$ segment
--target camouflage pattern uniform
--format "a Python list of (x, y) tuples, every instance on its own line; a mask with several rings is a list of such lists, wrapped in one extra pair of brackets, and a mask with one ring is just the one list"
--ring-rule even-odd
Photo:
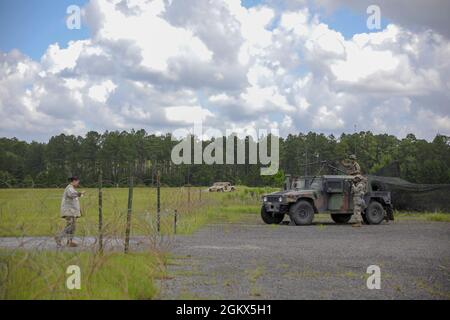
[(60, 240), (64, 238), (65, 236), (70, 241), (72, 241), (75, 233), (76, 227), (76, 222), (75, 217), (65, 217), (66, 221), (66, 225), (64, 229), (57, 237)]
[(66, 219), (66, 226), (62, 232), (56, 237), (58, 243), (62, 238), (67, 237), (69, 241), (72, 241), (75, 232), (76, 226), (76, 219), (81, 216), (80, 204), (79, 203), (79, 198), (82, 194), (76, 191), (74, 187), (70, 183), (66, 188), (63, 195), (61, 203), (61, 217)]
[(360, 166), (356, 160), (357, 159), (355, 155), (351, 155), (348, 160), (346, 160), (342, 161), (342, 165), (347, 169), (349, 175), (358, 176), (356, 175), (361, 175), (361, 170)]
[(353, 180), (352, 188), (353, 200), (353, 215), (357, 222), (357, 224), (362, 224), (362, 213), (365, 208), (365, 204), (364, 197), (367, 191), (367, 188), (365, 178), (359, 175), (357, 175)]

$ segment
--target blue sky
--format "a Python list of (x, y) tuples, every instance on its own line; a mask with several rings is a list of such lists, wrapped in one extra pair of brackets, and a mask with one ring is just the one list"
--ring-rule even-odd
[[(67, 7), (73, 4), (82, 6), (88, 2), (88, 0), (2, 0), (0, 3), (0, 30), (4, 30), (0, 35), (0, 51), (7, 52), (13, 49), (18, 49), (35, 60), (39, 60), (49, 45), (58, 42), (61, 47), (66, 47), (69, 41), (89, 38), (90, 34), (86, 24), (82, 25), (81, 30), (70, 30), (66, 28), (65, 20)], [(366, 25), (367, 16), (356, 12), (348, 8), (342, 7), (329, 15), (321, 14), (322, 21), (326, 23), (332, 28), (342, 33), (346, 39), (350, 38), (357, 33), (368, 32)], [(265, 2), (260, 0), (242, 0), (243, 6), (250, 7), (255, 6)], [(387, 25), (387, 21), (383, 19), (382, 24), (382, 29)]]
[[(354, 11), (350, 9), (345, 7), (341, 7), (334, 12), (330, 15), (323, 14), (320, 20), (327, 24), (330, 28), (338, 31), (347, 39), (351, 38), (355, 34), (372, 32), (367, 29), (367, 20), (368, 16)], [(388, 21), (382, 17), (381, 22), (381, 29), (383, 29), (388, 25)]]
[[(102, 0), (95, 5), (85, 6), (89, 0), (0, 0), (0, 119), (0, 136), (43, 141), (56, 134), (84, 134), (89, 131), (145, 129), (149, 132), (171, 132), (176, 128), (187, 128), (193, 121), (201, 120), (207, 128), (241, 130), (252, 128), (279, 128), (282, 135), (311, 131), (339, 135), (343, 132), (354, 132), (354, 125), (378, 133), (388, 133), (403, 137), (410, 133), (432, 140), (437, 132), (448, 134), (450, 130), (449, 98), (450, 70), (448, 52), (450, 35), (448, 17), (438, 19), (442, 12), (449, 12), (450, 1), (442, 0), (442, 6), (430, 7), (421, 0), (408, 0), (416, 4), (409, 12), (397, 1), (377, 0), (383, 17), (389, 17), (390, 21), (384, 20), (378, 33), (352, 40), (354, 34), (368, 33), (366, 9), (372, 0), (349, 1), (345, 0), (321, 1), (322, 7), (315, 6), (319, 1), (311, 0), (307, 11), (290, 0), (245, 0), (241, 3), (247, 8), (267, 3), (265, 10), (249, 10), (229, 5), (228, 1), (175, 0), (169, 5), (161, 0), (152, 4), (145, 2), (122, 3), (120, 7)], [(84, 23), (81, 30), (70, 30), (66, 28), (67, 7), (74, 4), (85, 7), (86, 16), (97, 20), (90, 31)], [(50, 45), (55, 43), (59, 45), (41, 60)], [(25, 55), (9, 53), (16, 48)], [(127, 14), (128, 8), (137, 14)], [(75, 40), (92, 39), (84, 43)]]
[(38, 61), (49, 45), (56, 42), (65, 47), (70, 40), (77, 40), (89, 38), (89, 31), (85, 25), (79, 30), (70, 30), (66, 28), (65, 20), (67, 7), (73, 4), (83, 6), (88, 0), (0, 0), (0, 31), (0, 50), (6, 52), (13, 49), (17, 49)]

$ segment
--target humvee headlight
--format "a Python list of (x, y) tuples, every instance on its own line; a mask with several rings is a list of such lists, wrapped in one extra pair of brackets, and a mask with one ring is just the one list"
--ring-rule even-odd
[(264, 197), (263, 200), (265, 202), (267, 202), (268, 198), (267, 200), (267, 197)]
[(279, 202), (283, 202), (283, 198), (281, 196), (279, 199)]

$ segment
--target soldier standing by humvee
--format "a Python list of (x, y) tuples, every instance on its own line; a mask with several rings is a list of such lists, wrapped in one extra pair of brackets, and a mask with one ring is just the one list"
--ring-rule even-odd
[(61, 217), (66, 219), (66, 226), (60, 234), (55, 237), (58, 247), (61, 246), (61, 241), (65, 236), (68, 239), (67, 244), (70, 247), (77, 247), (77, 244), (73, 242), (73, 237), (75, 232), (76, 226), (76, 219), (81, 217), (81, 211), (80, 209), (79, 198), (85, 193), (76, 191), (76, 188), (79, 186), (80, 180), (78, 177), (72, 177), (69, 179), (70, 183), (66, 188), (63, 195), (61, 203)]
[(349, 175), (354, 175), (352, 176), (361, 175), (361, 169), (359, 164), (358, 164), (356, 155), (350, 155), (348, 159), (343, 160), (341, 163), (347, 170)]
[(362, 212), (365, 208), (365, 204), (364, 197), (367, 191), (367, 185), (364, 177), (360, 175), (356, 175), (353, 179), (352, 189), (353, 199), (353, 215), (356, 220), (356, 223), (352, 225), (355, 227), (362, 227)]

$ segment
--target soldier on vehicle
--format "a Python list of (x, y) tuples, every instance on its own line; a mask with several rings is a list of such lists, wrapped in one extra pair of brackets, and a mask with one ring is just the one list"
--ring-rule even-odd
[(66, 187), (62, 198), (61, 205), (61, 217), (66, 220), (66, 226), (60, 234), (55, 237), (55, 240), (58, 246), (61, 246), (61, 240), (65, 237), (67, 237), (67, 245), (70, 247), (77, 247), (77, 244), (73, 242), (73, 237), (75, 232), (76, 224), (76, 219), (81, 217), (81, 213), (79, 199), (84, 193), (76, 191), (76, 188), (79, 186), (80, 180), (78, 177), (74, 176), (74, 177), (69, 178), (70, 184)]
[(355, 227), (362, 227), (362, 212), (365, 208), (365, 204), (364, 197), (367, 191), (367, 185), (364, 177), (360, 175), (356, 175), (353, 179), (352, 189), (353, 199), (353, 215), (356, 220), (356, 223), (352, 225)]
[(354, 175), (352, 176), (361, 175), (361, 169), (359, 164), (358, 164), (356, 155), (350, 155), (348, 159), (344, 159), (341, 163), (346, 169), (347, 170), (349, 175)]

